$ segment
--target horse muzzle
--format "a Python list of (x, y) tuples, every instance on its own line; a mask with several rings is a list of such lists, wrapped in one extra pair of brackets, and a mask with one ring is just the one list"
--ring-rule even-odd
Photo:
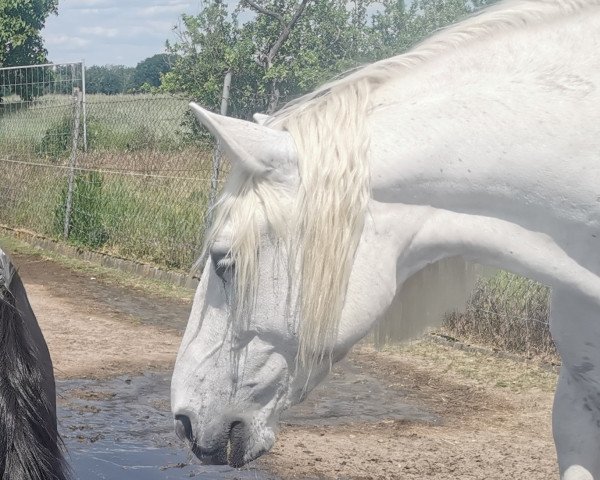
[(252, 434), (245, 421), (239, 420), (226, 421), (207, 429), (203, 432), (194, 432), (190, 418), (185, 415), (175, 415), (175, 430), (178, 437), (189, 444), (192, 453), (205, 465), (229, 465), (233, 467), (240, 467), (257, 458), (270, 449), (273, 443), (260, 446), (257, 441), (252, 439)]

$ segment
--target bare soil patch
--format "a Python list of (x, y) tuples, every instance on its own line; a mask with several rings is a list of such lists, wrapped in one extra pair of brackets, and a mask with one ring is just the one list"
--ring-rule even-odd
[(263, 460), (267, 468), (285, 478), (360, 479), (494, 479), (521, 478), (545, 480), (559, 477), (550, 428), (552, 393), (556, 375), (534, 365), (472, 352), (465, 352), (425, 341), (403, 348), (380, 352), (367, 347), (358, 348), (351, 354), (350, 361), (386, 382), (388, 388), (399, 392), (403, 398), (435, 413), (441, 421), (435, 422), (385, 420), (377, 422), (359, 422), (333, 426), (289, 426), (283, 428), (273, 452)]
[(52, 261), (36, 256), (12, 255), (24, 281), (30, 301), (42, 329), (50, 350), (57, 378), (107, 378), (124, 374), (135, 374), (150, 370), (169, 368), (173, 365), (180, 340), (180, 332), (184, 327), (189, 313), (189, 303), (179, 300), (171, 300), (104, 283), (94, 277), (67, 269)]

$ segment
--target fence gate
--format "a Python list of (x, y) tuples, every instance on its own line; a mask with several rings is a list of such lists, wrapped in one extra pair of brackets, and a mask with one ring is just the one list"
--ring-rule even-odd
[[(0, 210), (0, 220), (5, 224), (27, 228), (39, 232), (56, 230), (56, 225), (48, 225), (48, 221), (56, 224), (56, 219), (42, 207), (50, 199), (44, 197), (62, 186), (69, 177), (62, 231), (64, 236), (68, 235), (74, 168), (78, 149), (87, 149), (87, 130), (85, 96), (85, 70), (83, 62), (60, 64), (50, 64), (0, 68), (0, 187), (2, 206)], [(30, 208), (38, 204), (41, 208)]]

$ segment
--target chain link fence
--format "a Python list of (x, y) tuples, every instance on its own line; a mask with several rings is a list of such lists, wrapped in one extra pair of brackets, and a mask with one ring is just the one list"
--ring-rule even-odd
[(206, 137), (198, 136), (185, 99), (166, 95), (85, 95), (84, 72), (81, 64), (0, 69), (0, 94), (2, 98), (0, 113), (0, 223), (13, 228), (24, 228), (43, 235), (120, 257), (153, 263), (159, 266), (186, 271), (190, 268), (199, 252), (205, 227), (204, 218), (210, 195), (212, 147)]
[(454, 312), (445, 316), (444, 328), (447, 333), (472, 342), (493, 346), (499, 350), (517, 353), (530, 357), (536, 357), (554, 361), (559, 357), (550, 334), (549, 321), (549, 300), (550, 292), (549, 288), (534, 281), (501, 270), (489, 278), (482, 278), (478, 280), (470, 296), (464, 312)]

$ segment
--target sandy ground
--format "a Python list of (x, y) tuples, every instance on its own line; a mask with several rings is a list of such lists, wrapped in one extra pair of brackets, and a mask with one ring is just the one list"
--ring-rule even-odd
[[(51, 352), (57, 379), (78, 378), (105, 378), (125, 373), (141, 373), (150, 369), (171, 367), (174, 363), (180, 340), (180, 332), (185, 326), (190, 306), (185, 302), (146, 296), (142, 293), (106, 284), (91, 276), (68, 270), (51, 261), (41, 258), (16, 255), (14, 260), (24, 281), (30, 301), (38, 319)], [(154, 326), (153, 322), (170, 325), (167, 329)], [(169, 321), (160, 322), (165, 317), (169, 317)]]
[[(468, 353), (429, 342), (421, 342), (407, 348), (378, 352), (366, 347), (358, 348), (349, 359), (353, 366), (384, 383), (387, 390), (437, 417), (436, 421), (409, 421), (382, 417), (375, 421), (350, 421), (340, 424), (283, 424), (275, 449), (259, 461), (261, 466), (283, 478), (366, 479), (492, 479), (525, 478), (532, 480), (558, 478), (550, 427), (550, 411), (556, 374), (531, 365), (476, 353)], [(106, 378), (121, 374), (133, 374), (154, 369), (165, 370), (172, 366), (189, 307), (185, 302), (157, 297), (103, 283), (85, 274), (72, 272), (52, 262), (22, 255), (15, 257), (53, 357), (57, 378)]]
[(43, 285), (27, 285), (35, 311), (44, 312), (39, 315), (43, 330), (51, 351), (57, 378), (91, 378), (107, 377), (126, 372), (139, 373), (149, 369), (171, 365), (174, 361), (179, 343), (179, 337), (176, 332), (165, 331), (156, 327), (146, 326), (142, 328), (129, 319), (116, 320), (101, 312), (85, 310), (70, 302), (62, 302), (48, 301), (48, 290)]
[(515, 362), (462, 352), (435, 344), (422, 343), (394, 352), (376, 352), (368, 348), (362, 348), (352, 354), (351, 361), (388, 382), (388, 387), (403, 395), (407, 394), (410, 401), (439, 415), (440, 421), (432, 423), (385, 420), (373, 423), (353, 423), (349, 425), (282, 428), (277, 446), (263, 461), (268, 468), (285, 478), (386, 479), (498, 479), (521, 478), (545, 480), (558, 477), (550, 426), (550, 412), (555, 374)]

